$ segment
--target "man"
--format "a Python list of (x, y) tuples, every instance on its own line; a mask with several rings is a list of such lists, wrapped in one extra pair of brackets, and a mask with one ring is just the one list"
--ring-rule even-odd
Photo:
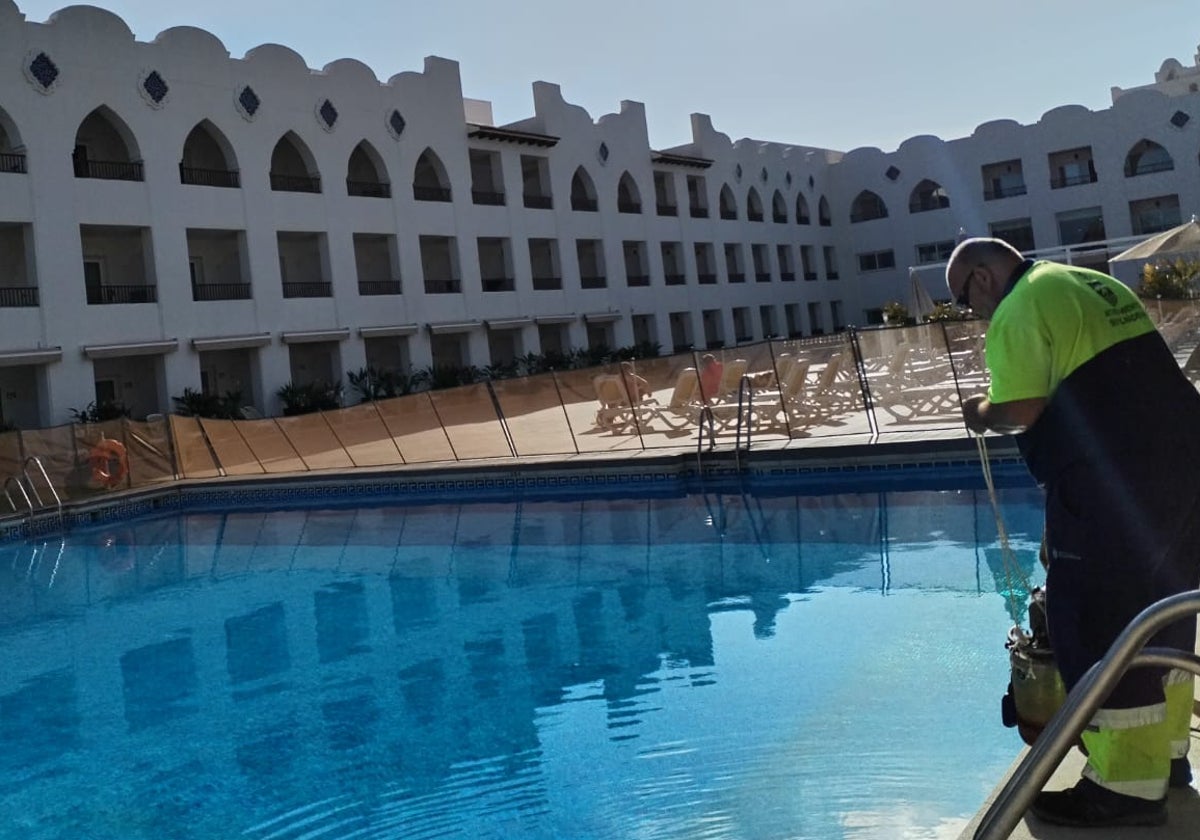
[[(1136, 296), (1120, 282), (1100, 272), (1050, 262), (1028, 260), (1002, 240), (977, 238), (958, 244), (945, 271), (949, 290), (958, 304), (990, 320), (985, 342), (990, 391), (963, 401), (964, 420), (971, 431), (1014, 434), (1030, 472), (1046, 492), (1047, 606), (1050, 640), (1067, 689), (1076, 684), (1138, 612), (1161, 598), (1197, 587), (1200, 572), (1200, 395), (1185, 377)], [(1091, 721), (1081, 740), (1089, 757), (1081, 779), (1071, 790), (1039, 793), (1031, 811), (1048, 822), (1081, 827), (1164, 824), (1168, 783), (1184, 787), (1192, 780), (1186, 754), (1192, 695), (1191, 679), (1182, 672), (1132, 668)], [(1192, 651), (1196, 624), (1192, 619), (1166, 629), (1150, 643)]]

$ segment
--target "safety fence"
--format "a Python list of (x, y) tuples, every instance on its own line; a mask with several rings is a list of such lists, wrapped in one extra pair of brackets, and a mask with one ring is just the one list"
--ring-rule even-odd
[[(0, 478), (23, 475), (31, 457), (38, 457), (63, 501), (177, 480), (353, 469), (488, 459), (509, 459), (772, 444), (802, 439), (851, 435), (879, 437), (916, 430), (963, 430), (960, 399), (986, 389), (982, 321), (950, 321), (907, 327), (842, 331), (836, 335), (758, 343), (423, 392), (307, 415), (244, 420), (222, 420), (173, 415), (151, 421), (118, 420), (0, 434)], [(1189, 375), (1200, 319), (1193, 302), (1162, 302), (1162, 309), (1149, 308)]]

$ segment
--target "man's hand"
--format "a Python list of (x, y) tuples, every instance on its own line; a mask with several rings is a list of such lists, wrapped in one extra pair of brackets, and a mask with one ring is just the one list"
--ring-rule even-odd
[(964, 420), (969, 430), (978, 434), (988, 431), (989, 427), (982, 416), (984, 407), (989, 404), (984, 395), (976, 395), (963, 400), (962, 407)]

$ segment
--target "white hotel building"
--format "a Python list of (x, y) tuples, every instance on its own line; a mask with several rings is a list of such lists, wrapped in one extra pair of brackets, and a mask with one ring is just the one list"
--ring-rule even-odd
[(1102, 111), (1063, 105), (1030, 126), (997, 119), (961, 140), (914, 136), (892, 153), (865, 147), (847, 153), (785, 143), (729, 139), (704, 115), (693, 115), (690, 142), (663, 151), (650, 148), (643, 105), (630, 101), (596, 120), (547, 82), (533, 84), (534, 116), (509, 125), (493, 126), (488, 103), (463, 98), (457, 63), (439, 58), (382, 82), (364, 64), (344, 58), (314, 72), (292, 49), (264, 44), (235, 59), (210, 32), (176, 27), (140, 43), (120, 18), (95, 7), (73, 6), (42, 23), (27, 21), (12, 0), (0, 0), (0, 418), (27, 429), (61, 423), (94, 400), (121, 400), (136, 417), (169, 410), (183, 389), (237, 390), (267, 414), (279, 410), (275, 390), (289, 381), (339, 380), (364, 365), (400, 370), (438, 364), (484, 364), (551, 349), (657, 341), (665, 351), (823, 333), (876, 319), (883, 302), (907, 297), (909, 266), (944, 261), (959, 231), (1003, 236), (1027, 251), (1156, 232), (1200, 212), (1200, 67), (1165, 61), (1151, 86), (1113, 93), (1113, 106)]

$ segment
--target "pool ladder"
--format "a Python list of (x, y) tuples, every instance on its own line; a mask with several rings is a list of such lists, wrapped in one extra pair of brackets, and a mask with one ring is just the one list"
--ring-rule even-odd
[[(741, 472), (742, 434), (745, 430), (745, 451), (749, 452), (751, 441), (751, 417), (753, 410), (753, 385), (748, 375), (743, 375), (739, 381), (734, 450), (736, 471)], [(716, 446), (715, 420), (711, 406), (706, 404), (699, 410), (699, 429), (696, 454), (698, 471), (702, 470), (702, 455), (707, 430), (708, 446), (707, 451), (713, 451)]]
[[(36, 515), (49, 507), (38, 488), (38, 483), (34, 481), (35, 476), (40, 476), (42, 483), (53, 499), (54, 514), (57, 519), (59, 530), (63, 528), (63, 506), (59, 495), (51, 482), (42, 462), (38, 456), (28, 456), (24, 462), (21, 476), (8, 475), (3, 482), (3, 493), (13, 513), (27, 513), (26, 521), (31, 527)], [(12, 491), (15, 487), (18, 494), (15, 500)], [(31, 466), (37, 469), (35, 473), (31, 475)], [(23, 503), (24, 507), (19, 506), (18, 502)]]
[(1144, 647), (1155, 633), (1174, 622), (1200, 614), (1200, 590), (1180, 593), (1162, 600), (1148, 607), (1136, 616), (1112, 645), (1106, 655), (1090, 669), (1075, 687), (985, 812), (974, 834), (974, 840), (1001, 840), (1009, 837), (1037, 795), (1074, 744), (1099, 707), (1130, 667), (1153, 667), (1180, 668), (1200, 677), (1200, 655), (1171, 648)]

